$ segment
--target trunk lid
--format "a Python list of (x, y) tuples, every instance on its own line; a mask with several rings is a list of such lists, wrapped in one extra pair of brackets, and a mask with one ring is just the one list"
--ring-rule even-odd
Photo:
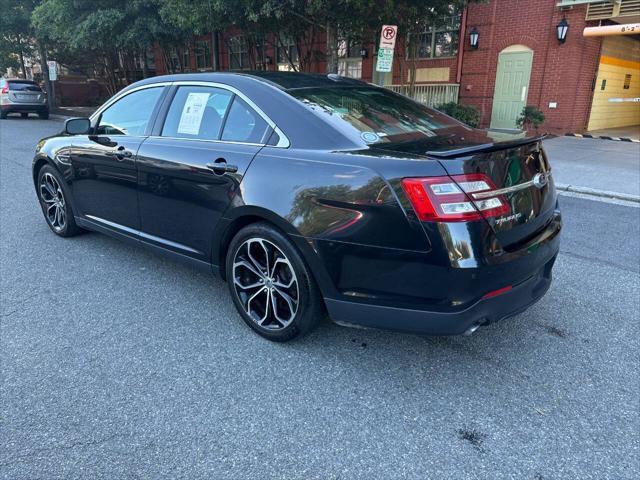
[[(508, 250), (517, 248), (533, 237), (551, 221), (555, 209), (556, 199), (554, 184), (550, 172), (550, 167), (542, 146), (542, 137), (522, 138), (500, 141), (496, 141), (485, 132), (476, 130), (462, 132), (457, 129), (449, 135), (442, 135), (409, 145), (384, 145), (384, 149), (409, 151), (437, 159), (450, 176), (477, 174), (484, 174), (492, 181), (502, 200), (509, 205), (511, 211), (499, 216), (483, 216), (495, 233), (503, 247)], [(497, 196), (493, 191), (466, 194), (473, 200), (480, 200)]]

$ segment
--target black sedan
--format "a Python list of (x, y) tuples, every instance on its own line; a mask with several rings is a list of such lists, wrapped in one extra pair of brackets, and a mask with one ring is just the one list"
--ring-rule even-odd
[(445, 115), (388, 90), (343, 77), (272, 72), (251, 74), (210, 73), (156, 77), (133, 84), (108, 101), (89, 119), (68, 119), (63, 134), (40, 141), (33, 164), (33, 179), (45, 219), (53, 232), (65, 238), (90, 229), (140, 244), (209, 271), (225, 279), (240, 315), (251, 328), (270, 340), (285, 341), (307, 332), (326, 314), (337, 323), (436, 335), (470, 333), (480, 326), (519, 313), (541, 298), (550, 286), (552, 268), (559, 249), (561, 222), (551, 171), (539, 137), (497, 141), (490, 132), (472, 129)]

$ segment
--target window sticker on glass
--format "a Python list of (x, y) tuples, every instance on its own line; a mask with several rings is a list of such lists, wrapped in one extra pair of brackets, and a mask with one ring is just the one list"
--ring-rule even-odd
[(209, 93), (195, 93), (189, 93), (184, 105), (177, 131), (179, 134), (198, 135), (199, 133), (206, 104), (209, 98)]
[(380, 140), (379, 135), (373, 132), (366, 131), (366, 132), (361, 133), (361, 138), (367, 143), (376, 143)]

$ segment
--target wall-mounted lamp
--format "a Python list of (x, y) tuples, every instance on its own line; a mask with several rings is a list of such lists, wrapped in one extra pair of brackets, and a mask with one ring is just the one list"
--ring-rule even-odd
[(569, 27), (567, 20), (563, 16), (563, 18), (557, 26), (556, 28), (557, 30), (557, 38), (560, 43), (565, 43)]
[(474, 49), (478, 49), (479, 43), (479, 33), (476, 27), (473, 27), (471, 31), (470, 30), (469, 38), (470, 46)]

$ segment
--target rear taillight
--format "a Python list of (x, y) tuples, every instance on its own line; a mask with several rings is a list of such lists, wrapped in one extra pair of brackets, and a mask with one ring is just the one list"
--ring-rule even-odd
[(6, 85), (0, 90), (0, 94), (5, 95), (3, 94), (8, 94), (9, 88), (9, 87), (10, 86)]
[[(402, 185), (420, 221), (440, 221), (444, 222), (471, 221), (508, 214), (511, 210), (506, 198), (502, 195), (491, 196), (490, 192), (497, 189), (489, 177), (484, 174), (466, 174), (446, 177), (406, 178), (402, 180)], [(469, 194), (477, 194), (482, 192), (482, 198), (473, 200)]]

